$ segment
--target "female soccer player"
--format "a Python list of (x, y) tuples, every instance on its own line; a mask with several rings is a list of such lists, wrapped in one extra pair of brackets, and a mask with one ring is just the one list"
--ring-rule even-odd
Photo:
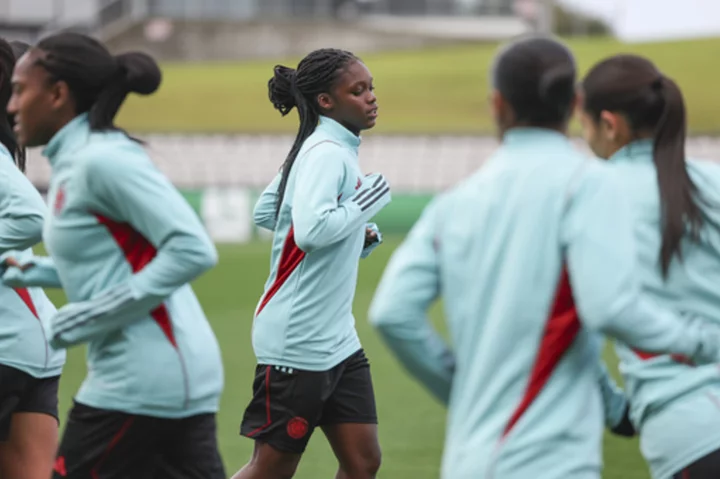
[[(578, 154), (565, 134), (575, 103), (575, 63), (567, 47), (551, 39), (532, 37), (513, 42), (496, 57), (493, 73), (492, 110), (503, 141), (501, 147), (472, 178), (432, 202), (391, 261), (371, 306), (371, 319), (398, 357), (439, 398), (450, 405), (442, 473), (444, 479), (548, 479), (599, 479), (601, 472), (601, 446), (607, 376), (599, 365), (599, 331), (645, 351), (682, 353), (707, 364), (720, 358), (718, 330), (703, 321), (677, 318), (640, 296), (635, 274), (635, 249), (628, 209), (611, 167)], [(442, 341), (427, 320), (427, 308), (443, 295), (453, 351)], [(612, 413), (611, 425), (619, 424), (625, 407), (621, 401)]]
[[(46, 479), (51, 476), (58, 439), (58, 394), (59, 378), (65, 359), (64, 349), (57, 351), (49, 347), (44, 328), (56, 310), (41, 289), (10, 288), (0, 285), (0, 477), (24, 479)], [(41, 241), (45, 205), (39, 193), (21, 171), (24, 166), (24, 152), (18, 145), (12, 130), (13, 118), (3, 113), (0, 117), (0, 254), (10, 250), (24, 250), (22, 256), (32, 255), (31, 247)], [(0, 105), (5, 111), (12, 92), (10, 79), (21, 45), (11, 45), (0, 38)]]
[(16, 134), (22, 146), (46, 146), (44, 152), (53, 167), (49, 192), (50, 210), (42, 236), (53, 261), (15, 257), (3, 280), (10, 285), (37, 284), (63, 286), (70, 302), (52, 319), (50, 344), (58, 349), (88, 342), (88, 375), (76, 397), (62, 438), (54, 470), (56, 478), (225, 478), (217, 447), (215, 417), (223, 382), (222, 364), (216, 339), (188, 283), (216, 264), (216, 251), (194, 212), (170, 183), (152, 164), (141, 146), (115, 127), (113, 120), (128, 93), (152, 94), (158, 87), (162, 76), (155, 62), (145, 54), (131, 53), (113, 57), (104, 46), (87, 36), (65, 32), (43, 39), (19, 60), (12, 77), (13, 92), (8, 111), (17, 118)]
[[(717, 267), (720, 253), (720, 167), (708, 162), (686, 161), (685, 150), (686, 120), (684, 101), (679, 87), (645, 58), (622, 54), (602, 61), (591, 70), (582, 82), (583, 101), (580, 115), (588, 143), (599, 158), (608, 159), (620, 177), (623, 194), (628, 195), (636, 240), (644, 246), (637, 251), (644, 288), (648, 295), (664, 306), (688, 314), (720, 320), (720, 271)], [(654, 355), (617, 344), (631, 406), (631, 417), (641, 436), (642, 451), (650, 466), (654, 479), (682, 478), (705, 479), (720, 477), (720, 379), (716, 365), (690, 367), (682, 358)]]
[(358, 164), (359, 133), (375, 126), (378, 108), (371, 73), (357, 57), (346, 51), (325, 49), (312, 52), (299, 63), (297, 70), (278, 65), (269, 84), (270, 101), (284, 115), (297, 107), (300, 119), (299, 132), (279, 175), (264, 192), (255, 209), (256, 224), (274, 231), (270, 276), (256, 311), (253, 329), (253, 344), (258, 363), (253, 398), (245, 412), (240, 433), (257, 441), (251, 462), (235, 475), (235, 479), (282, 479), (292, 477), (314, 429), (320, 425), (339, 459), (338, 479), (374, 479), (380, 463), (376, 409), (369, 365), (355, 330), (352, 309), (359, 259), (378, 243), (377, 231), (365, 223), (390, 201), (389, 185), (380, 174), (364, 176)]

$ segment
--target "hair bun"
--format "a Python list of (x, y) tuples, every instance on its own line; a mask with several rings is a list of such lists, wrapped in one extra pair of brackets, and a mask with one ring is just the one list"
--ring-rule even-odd
[(651, 88), (655, 91), (662, 91), (665, 81), (665, 77), (661, 74), (659, 77), (654, 80), (651, 84)]
[(144, 95), (148, 95), (153, 93), (159, 88), (162, 78), (162, 74), (160, 68), (153, 58), (146, 54), (141, 52), (130, 52), (115, 56), (118, 66), (124, 70), (124, 77), (126, 86), (128, 91)]
[(542, 73), (538, 86), (538, 92), (541, 100), (545, 103), (550, 104), (565, 100), (573, 95), (575, 90), (575, 78), (576, 72), (574, 67), (566, 64), (560, 64)]
[(274, 74), (268, 83), (268, 88), (269, 98), (274, 107), (284, 116), (288, 114), (293, 108), (297, 106), (297, 102), (295, 97), (297, 88), (296, 83), (296, 70), (282, 65), (276, 65), (274, 68)]

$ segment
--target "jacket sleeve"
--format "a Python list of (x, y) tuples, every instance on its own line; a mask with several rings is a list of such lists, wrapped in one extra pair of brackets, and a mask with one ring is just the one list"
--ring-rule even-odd
[(119, 158), (97, 156), (88, 161), (86, 174), (88, 191), (91, 195), (91, 203), (97, 205), (97, 221), (106, 227), (109, 234), (126, 256), (134, 272), (130, 278), (87, 301), (70, 304), (60, 309), (53, 322), (51, 344), (55, 347), (67, 346), (87, 341), (97, 336), (123, 327), (146, 316), (180, 287), (190, 282), (214, 266), (218, 260), (216, 250), (195, 212), (164, 175), (159, 172), (144, 154), (129, 154)]
[(391, 350), (408, 371), (420, 381), (432, 394), (444, 404), (448, 404), (455, 367), (455, 356), (448, 346), (429, 321), (428, 310), (441, 293), (438, 255), (436, 249), (436, 222), (438, 205), (434, 202), (428, 207), (401, 246), (397, 249), (387, 267), (373, 299), (369, 314), (370, 320)]
[(13, 250), (24, 250), (33, 246), (42, 240), (42, 231), (46, 206), (40, 194), (32, 184), (6, 155), (0, 153), (0, 211), (0, 254)]
[(594, 165), (588, 171), (570, 201), (563, 224), (563, 239), (571, 282), (581, 321), (587, 326), (623, 342), (633, 348), (653, 353), (668, 353), (685, 355), (701, 365), (720, 361), (720, 330), (706, 321), (684, 319), (661, 307), (641, 293), (640, 283), (637, 273), (636, 250), (629, 205), (618, 180), (613, 171), (602, 165)]
[(253, 212), (253, 219), (256, 226), (272, 231), (275, 231), (276, 221), (276, 209), (278, 198), (278, 189), (282, 175), (277, 175), (261, 194), (256, 203)]
[(348, 155), (340, 147), (329, 144), (318, 146), (310, 151), (307, 158), (303, 158), (298, 161), (292, 201), (292, 217), (296, 244), (302, 251), (309, 252), (334, 244), (360, 229), (391, 200), (389, 185), (382, 175), (369, 175), (364, 178), (360, 187), (353, 196), (339, 204), (338, 200), (345, 174), (344, 155)]
[[(11, 250), (0, 256), (0, 269), (3, 284), (9, 287), (14, 288), (40, 287), (43, 288), (63, 288), (60, 279), (52, 258), (48, 257), (30, 256), (24, 255), (24, 251), (17, 251)], [(22, 267), (8, 267), (6, 260), (11, 257)]]

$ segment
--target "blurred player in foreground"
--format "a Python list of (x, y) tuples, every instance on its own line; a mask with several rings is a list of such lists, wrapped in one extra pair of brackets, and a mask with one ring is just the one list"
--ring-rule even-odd
[[(582, 100), (580, 116), (589, 145), (600, 158), (607, 159), (620, 177), (623, 194), (628, 196), (636, 240), (644, 246), (637, 251), (644, 291), (662, 306), (687, 314), (720, 320), (720, 166), (710, 162), (686, 161), (685, 149), (686, 127), (685, 105), (680, 89), (648, 60), (639, 56), (621, 55), (602, 61), (590, 70), (581, 85)], [(617, 349), (631, 406), (631, 419), (640, 433), (642, 453), (649, 463), (653, 479), (720, 479), (720, 376), (717, 365), (691, 366), (681, 357), (653, 355), (618, 344)]]
[(381, 239), (374, 225), (366, 223), (390, 201), (390, 188), (381, 174), (363, 175), (357, 160), (361, 131), (374, 127), (378, 108), (371, 75), (367, 67), (350, 52), (332, 49), (314, 50), (299, 63), (297, 70), (278, 65), (269, 84), (270, 101), (284, 116), (297, 107), (300, 119), (299, 132), (281, 171), (260, 197), (254, 213), (256, 225), (274, 231), (270, 273), (255, 315), (252, 341), (258, 363), (253, 397), (244, 415), (240, 433), (257, 441), (250, 463), (235, 475), (235, 479), (281, 479), (292, 478), (315, 428), (321, 426), (339, 461), (338, 479), (374, 479), (380, 464), (376, 407), (369, 364), (357, 335), (352, 309), (360, 257), (366, 257)]
[[(65, 361), (65, 351), (51, 349), (45, 334), (45, 328), (56, 310), (40, 288), (12, 288), (0, 285), (0, 477), (22, 479), (46, 479), (51, 476), (58, 440), (58, 391), (60, 375)], [(13, 118), (4, 113), (12, 93), (11, 78), (16, 59), (28, 47), (18, 43), (10, 44), (0, 38), (0, 107), (4, 110), (0, 115), (0, 254), (13, 250), (22, 250), (22, 256), (32, 256), (31, 247), (41, 241), (43, 222), (46, 212), (46, 206), (38, 191), (22, 173), (26, 153), (17, 143), (12, 129)]]
[[(450, 409), (441, 477), (448, 479), (599, 479), (601, 474), (601, 447), (604, 417), (612, 425), (619, 423), (626, 408), (622, 400), (605, 412), (603, 393), (609, 380), (600, 363), (600, 332), (645, 351), (681, 353), (705, 364), (720, 359), (719, 330), (699, 320), (681, 319), (641, 297), (636, 272), (636, 250), (627, 203), (611, 166), (577, 153), (565, 134), (575, 103), (576, 62), (565, 46), (549, 38), (523, 38), (502, 49), (493, 68), (492, 110), (502, 137), (502, 146), (474, 176), (432, 202), (391, 260), (371, 306), (370, 319), (405, 366)], [(453, 349), (448, 348), (427, 320), (427, 308), (442, 295)]]
[(221, 479), (226, 478), (216, 442), (216, 414), (223, 383), (222, 363), (216, 339), (188, 283), (217, 263), (216, 251), (193, 210), (171, 184), (153, 165), (141, 145), (114, 126), (114, 118), (128, 93), (151, 94), (158, 88), (162, 76), (155, 62), (146, 55), (134, 52), (113, 57), (101, 43), (83, 35), (63, 33), (45, 38), (23, 56), (15, 66), (9, 112), (16, 116), (18, 141), (25, 146), (42, 146), (52, 168), (49, 192), (50, 212), (46, 219), (43, 237), (51, 258), (25, 258), (8, 252), (4, 263), (10, 266), (2, 279), (11, 286), (35, 285), (64, 288), (70, 302), (52, 318), (50, 344), (60, 349), (88, 342), (88, 374), (71, 408), (54, 469), (56, 479), (150, 478)]

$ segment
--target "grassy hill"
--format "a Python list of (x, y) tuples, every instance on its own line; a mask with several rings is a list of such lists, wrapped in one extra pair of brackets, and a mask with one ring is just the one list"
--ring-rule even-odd
[[(376, 79), (381, 114), (376, 131), (384, 133), (487, 133), (492, 131), (487, 105), (489, 70), (496, 48), (495, 44), (473, 44), (423, 50), (372, 54), (363, 57)], [(165, 79), (161, 90), (151, 98), (131, 97), (121, 113), (119, 123), (134, 132), (292, 132), (298, 127), (295, 115), (282, 119), (267, 100), (267, 82), (277, 61), (211, 64), (163, 64)], [(664, 72), (678, 81), (684, 91), (688, 105), (690, 129), (694, 133), (720, 133), (720, 91), (717, 86), (720, 72), (720, 38), (679, 42), (626, 45), (610, 39), (586, 39), (569, 41), (582, 71), (586, 71), (595, 61), (620, 52), (646, 55), (655, 61)], [(289, 66), (296, 66), (298, 58), (285, 60)]]

